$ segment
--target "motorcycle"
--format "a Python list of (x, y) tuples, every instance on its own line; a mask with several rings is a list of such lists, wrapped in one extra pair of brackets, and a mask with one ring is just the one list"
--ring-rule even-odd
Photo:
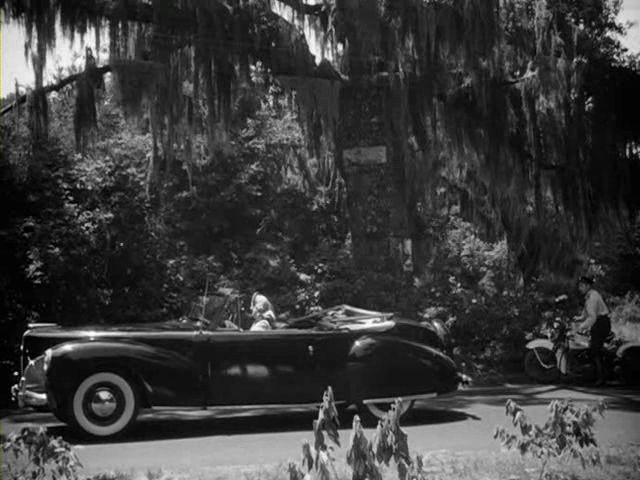
[[(525, 373), (533, 380), (540, 383), (556, 383), (560, 381), (576, 383), (590, 383), (596, 381), (597, 373), (594, 357), (589, 349), (589, 335), (585, 332), (572, 332), (567, 321), (556, 317), (547, 333), (547, 338), (539, 338), (529, 341), (526, 345), (524, 364)], [(604, 373), (607, 381), (620, 379), (629, 384), (640, 384), (640, 342), (626, 342), (616, 338), (612, 332), (607, 338), (602, 352)]]

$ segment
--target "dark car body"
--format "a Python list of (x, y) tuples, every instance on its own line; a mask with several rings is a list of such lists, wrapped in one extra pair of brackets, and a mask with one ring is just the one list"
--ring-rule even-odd
[(452, 360), (441, 351), (444, 345), (442, 337), (435, 328), (404, 320), (394, 319), (392, 315), (340, 306), (282, 324), (280, 328), (264, 331), (243, 331), (217, 326), (206, 328), (200, 323), (187, 320), (150, 324), (68, 328), (49, 326), (33, 329), (24, 334), (23, 349), (26, 356), (43, 364), (47, 402), (54, 413), (62, 420), (77, 425), (76, 415), (103, 401), (117, 404), (117, 396), (111, 395), (108, 386), (92, 385), (94, 399), (83, 402), (76, 398), (79, 385), (96, 372), (114, 372), (128, 384), (135, 393), (136, 408), (302, 405), (316, 403), (328, 385), (332, 385), (337, 402), (346, 404), (389, 400), (399, 396), (412, 398), (454, 392), (461, 379)]

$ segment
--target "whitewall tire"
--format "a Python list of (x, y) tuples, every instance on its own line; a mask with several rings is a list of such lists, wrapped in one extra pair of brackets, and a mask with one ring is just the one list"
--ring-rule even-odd
[(88, 376), (79, 384), (74, 393), (71, 408), (73, 422), (82, 432), (92, 436), (104, 438), (115, 436), (124, 432), (131, 426), (137, 417), (138, 409), (138, 399), (134, 387), (122, 375), (112, 372), (99, 372)]

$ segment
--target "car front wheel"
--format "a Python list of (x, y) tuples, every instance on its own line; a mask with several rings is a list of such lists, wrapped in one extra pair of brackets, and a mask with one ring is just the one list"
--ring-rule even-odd
[(96, 437), (106, 438), (115, 436), (123, 433), (132, 425), (137, 416), (139, 405), (135, 389), (126, 378), (115, 372), (99, 372), (87, 376), (77, 387), (74, 393), (71, 406), (71, 414), (72, 424), (83, 433)]

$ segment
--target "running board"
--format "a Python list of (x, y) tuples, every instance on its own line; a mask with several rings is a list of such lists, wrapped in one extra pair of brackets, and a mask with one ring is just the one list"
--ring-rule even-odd
[[(322, 402), (310, 402), (312, 403), (288, 404), (266, 404), (244, 405), (223, 405), (219, 406), (215, 405), (203, 406), (165, 406), (151, 407), (143, 410), (157, 413), (162, 412), (173, 413), (181, 411), (187, 412), (202, 411), (207, 411), (223, 413), (243, 412), (257, 410), (265, 410), (269, 411), (274, 410), (299, 409), (318, 408)], [(386, 403), (392, 403), (397, 399), (404, 401), (410, 401), (425, 400), (453, 396), (456, 391), (441, 394), (435, 393), (412, 395), (387, 397), (361, 400), (361, 403), (365, 404)], [(340, 406), (349, 405), (353, 403), (342, 400), (336, 400), (335, 404)]]
[(402, 401), (407, 401), (426, 400), (435, 398), (439, 396), (437, 393), (431, 393), (427, 394), (411, 395), (371, 399), (363, 400), (362, 402), (363, 404), (382, 403), (393, 403), (396, 399), (400, 399)]
[[(318, 408), (323, 402), (310, 402), (312, 403), (290, 404), (267, 404), (245, 405), (223, 405), (219, 406), (215, 405), (203, 406), (200, 407), (196, 406), (165, 406), (151, 407), (144, 410), (155, 412), (200, 411), (214, 411), (222, 413), (226, 411), (230, 412), (260, 410), (278, 410), (289, 409)], [(348, 403), (345, 401), (335, 401), (335, 405), (344, 405)]]

